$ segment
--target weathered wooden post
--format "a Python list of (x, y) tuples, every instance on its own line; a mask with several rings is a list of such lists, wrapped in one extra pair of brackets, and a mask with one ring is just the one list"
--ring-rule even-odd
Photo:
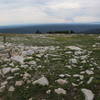
[(6, 41), (6, 35), (3, 35), (3, 42), (5, 45)]

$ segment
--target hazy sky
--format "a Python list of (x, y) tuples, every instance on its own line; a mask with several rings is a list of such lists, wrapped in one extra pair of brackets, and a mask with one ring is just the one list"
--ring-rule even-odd
[(100, 22), (100, 0), (0, 0), (0, 25), (18, 24), (29, 24), (34, 23), (32, 24), (47, 23), (81, 23), (96, 22)]

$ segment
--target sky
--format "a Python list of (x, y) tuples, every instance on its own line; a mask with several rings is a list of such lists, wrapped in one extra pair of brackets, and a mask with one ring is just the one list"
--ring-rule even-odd
[(0, 0), (0, 25), (6, 25), (23, 24), (39, 24), (46, 23), (44, 24), (53, 23), (93, 23), (100, 22), (100, 0)]

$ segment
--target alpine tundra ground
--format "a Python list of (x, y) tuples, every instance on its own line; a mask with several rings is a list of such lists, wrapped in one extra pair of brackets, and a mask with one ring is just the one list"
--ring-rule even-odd
[(80, 35), (74, 34), (76, 35), (69, 34), (71, 35), (57, 34), (36, 34), (6, 34), (6, 39), (4, 39), (4, 34), (0, 34), (0, 100), (100, 100), (100, 35), (86, 35), (82, 34)]

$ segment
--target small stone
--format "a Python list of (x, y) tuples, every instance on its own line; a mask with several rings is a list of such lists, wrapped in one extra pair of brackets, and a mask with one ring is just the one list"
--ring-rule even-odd
[(90, 84), (94, 78), (95, 77), (90, 77), (87, 83), (88, 84)]
[(29, 73), (25, 72), (24, 76), (23, 74), (23, 79), (27, 79), (31, 77), (31, 75)]
[(4, 92), (5, 88), (5, 86), (1, 86), (3, 87), (0, 87), (0, 93)]
[(15, 68), (11, 69), (12, 74), (13, 73), (16, 72), (20, 70), (19, 68)]
[(32, 100), (32, 98), (29, 98), (29, 100)]
[(85, 100), (94, 100), (94, 94), (91, 90), (87, 89), (83, 88), (85, 89), (81, 89), (81, 90), (84, 94), (85, 98)]
[(36, 65), (36, 62), (35, 61), (31, 61), (29, 62), (28, 63), (28, 64), (35, 65)]
[(61, 88), (57, 88), (59, 89), (55, 89), (55, 93), (60, 94), (64, 94), (65, 95), (66, 94), (66, 90), (65, 90)]
[(90, 70), (86, 70), (86, 72), (89, 76), (90, 75), (94, 74), (94, 72)]
[(24, 63), (24, 58), (21, 56), (14, 56), (10, 58), (12, 59), (10, 60), (18, 62), (22, 64)]
[(71, 84), (74, 86), (79, 86), (77, 84), (73, 83)]
[(58, 76), (62, 78), (66, 76), (64, 74), (60, 74), (60, 75)]
[(43, 77), (33, 82), (33, 84), (38, 84), (44, 86), (48, 85), (47, 86), (50, 84), (49, 83), (49, 82), (47, 78), (43, 76)]
[(83, 50), (81, 48), (74, 46), (69, 46), (66, 48), (70, 48), (69, 49), (78, 51)]
[(69, 69), (71, 69), (73, 68), (69, 65), (64, 66)]
[(8, 85), (6, 84), (9, 82), (5, 81), (1, 83), (1, 87), (2, 86)]
[(68, 82), (67, 81), (62, 79), (60, 79), (56, 80), (57, 83), (61, 85), (67, 84)]
[(7, 67), (9, 68), (3, 68), (2, 70), (3, 74), (7, 74), (11, 71), (11, 67)]
[(7, 76), (7, 80), (10, 80), (14, 78), (13, 76), (9, 76), (8, 78)]
[(47, 94), (50, 94), (51, 92), (51, 90), (46, 91)]
[(68, 61), (72, 64), (77, 64), (77, 60), (74, 58), (72, 59), (71, 59)]
[(68, 77), (70, 77), (72, 76), (68, 74), (64, 74)]
[(16, 81), (15, 86), (22, 86), (23, 85), (23, 81)]
[(12, 92), (16, 89), (12, 86), (9, 86), (11, 87), (7, 90), (10, 92)]

